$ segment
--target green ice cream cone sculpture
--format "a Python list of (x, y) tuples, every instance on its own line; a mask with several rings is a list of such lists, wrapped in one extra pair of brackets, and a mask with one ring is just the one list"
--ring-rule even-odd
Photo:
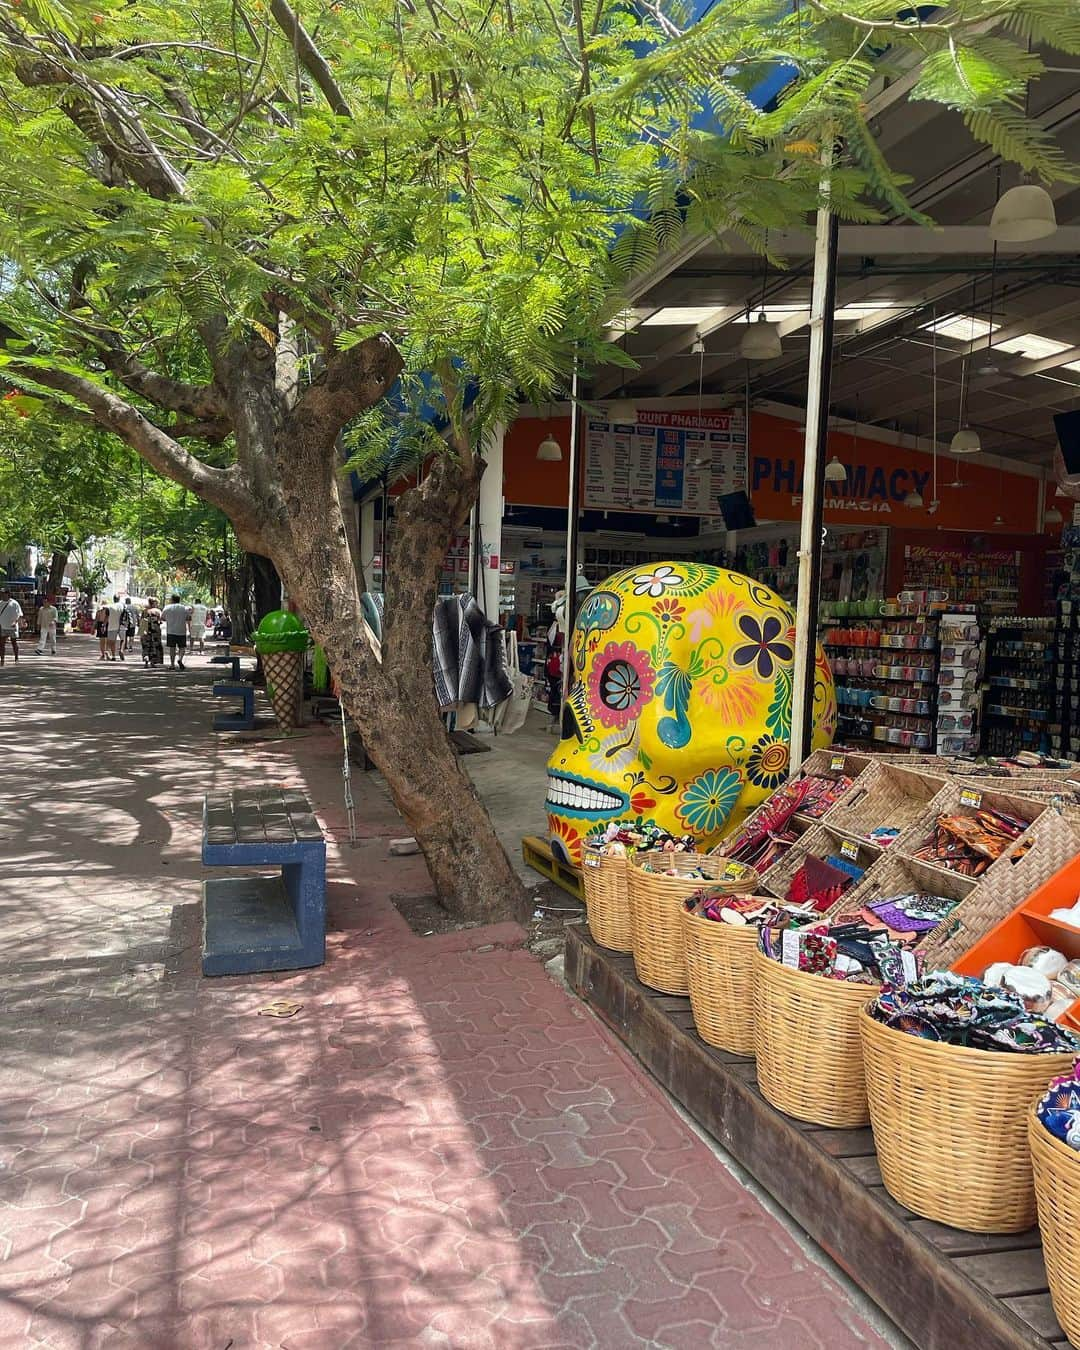
[(265, 615), (254, 634), (255, 645), (262, 661), (267, 683), (267, 690), (279, 728), (287, 734), (299, 724), (302, 697), (304, 653), (310, 643), (310, 636), (296, 615), (278, 610)]

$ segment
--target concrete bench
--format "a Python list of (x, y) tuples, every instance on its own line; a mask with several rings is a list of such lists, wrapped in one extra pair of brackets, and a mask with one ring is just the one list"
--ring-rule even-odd
[(215, 697), (235, 697), (241, 699), (241, 707), (239, 711), (215, 714), (212, 724), (214, 730), (252, 730), (255, 726), (254, 701), (254, 688), (250, 685), (234, 683), (213, 684), (212, 692)]
[(204, 917), (203, 974), (209, 976), (296, 969), (320, 965), (325, 960), (325, 841), (307, 796), (298, 789), (264, 788), (205, 795), (202, 858), (204, 865), (215, 867), (276, 867), (280, 870), (272, 876), (213, 877), (204, 881)]

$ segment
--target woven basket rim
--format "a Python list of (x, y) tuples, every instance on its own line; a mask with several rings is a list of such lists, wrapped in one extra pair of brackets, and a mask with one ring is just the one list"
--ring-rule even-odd
[(1029, 1129), (1033, 1145), (1041, 1145), (1055, 1156), (1080, 1168), (1080, 1151), (1074, 1149), (1051, 1133), (1037, 1117), (1037, 1103), (1031, 1107), (1028, 1117)]
[[(864, 1019), (874, 1029), (894, 1036), (903, 1037), (906, 1042), (914, 1042), (930, 1053), (941, 1054), (961, 1062), (988, 1063), (987, 1056), (1028, 1063), (1040, 1060), (1054, 1061), (1080, 1058), (1080, 1050), (1075, 1051), (1047, 1052), (1039, 1054), (1025, 1054), (1004, 1050), (989, 1050), (968, 1046), (959, 1046), (912, 1035), (890, 1026), (871, 1016), (869, 1010), (871, 999), (860, 1011), (860, 1020)], [(1053, 1066), (1048, 1073), (1048, 1079), (1053, 1076)]]
[(761, 951), (759, 947), (755, 952), (755, 959), (765, 963), (770, 970), (778, 972), (781, 979), (787, 978), (795, 982), (813, 981), (813, 987), (822, 991), (824, 997), (831, 997), (853, 1003), (860, 995), (863, 1002), (867, 1002), (875, 996), (874, 990), (880, 991), (880, 985), (876, 986), (833, 979), (816, 973), (797, 970), (773, 959)]

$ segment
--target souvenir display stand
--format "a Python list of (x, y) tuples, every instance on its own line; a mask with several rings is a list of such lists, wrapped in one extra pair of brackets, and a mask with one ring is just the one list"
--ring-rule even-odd
[[(1040, 1347), (1080, 1333), (1080, 1150), (1034, 1132), (1030, 1103), (1076, 1059), (1068, 1036), (1080, 1033), (1080, 998), (1055, 1005), (1053, 1031), (1037, 1052), (936, 1041), (871, 1013), (881, 987), (865, 970), (856, 978), (790, 957), (799, 930), (782, 931), (783, 947), (769, 945), (753, 916), (811, 904), (818, 915), (806, 938), (882, 923), (904, 949), (905, 933), (928, 971), (952, 971), (929, 984), (972, 976), (994, 1006), (1024, 1007), (980, 980), (994, 962), (1029, 964), (1033, 949), (1080, 962), (1080, 927), (1052, 914), (1080, 901), (1080, 812), (1070, 804), (1076, 767), (1008, 769), (925, 755), (892, 758), (832, 750), (815, 752), (711, 854), (586, 850), (584, 873), (590, 927), (568, 929), (567, 980), (706, 1129), (717, 1136), (813, 1237), (844, 1256), (850, 1274), (918, 1346)], [(1044, 1269), (1034, 1230), (1037, 1193), (1047, 1250)]]

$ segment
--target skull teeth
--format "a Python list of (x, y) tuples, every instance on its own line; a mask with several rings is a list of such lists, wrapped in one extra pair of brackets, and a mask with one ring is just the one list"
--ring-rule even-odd
[(616, 811), (623, 808), (624, 801), (621, 795), (577, 780), (548, 775), (547, 805), (553, 808), (583, 813)]

